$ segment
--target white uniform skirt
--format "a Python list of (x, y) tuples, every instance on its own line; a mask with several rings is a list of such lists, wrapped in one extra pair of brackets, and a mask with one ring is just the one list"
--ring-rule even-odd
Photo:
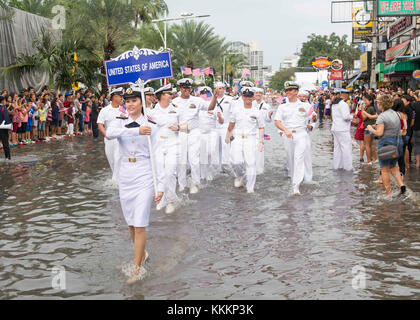
[(137, 158), (137, 162), (133, 163), (128, 162), (128, 159), (122, 159), (119, 174), (119, 190), (121, 205), (125, 220), (129, 226), (140, 228), (148, 227), (149, 223), (150, 212), (153, 200), (154, 190), (152, 173), (150, 159), (146, 158), (140, 159)]

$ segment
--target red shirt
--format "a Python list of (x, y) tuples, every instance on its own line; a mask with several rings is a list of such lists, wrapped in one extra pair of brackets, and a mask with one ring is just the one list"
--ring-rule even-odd
[(70, 107), (66, 110), (67, 114), (67, 120), (68, 124), (74, 124), (73, 110), (71, 109), (74, 109)]

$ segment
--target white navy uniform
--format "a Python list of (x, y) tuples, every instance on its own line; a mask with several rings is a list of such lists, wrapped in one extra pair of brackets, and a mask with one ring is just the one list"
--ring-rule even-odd
[[(308, 124), (312, 127), (312, 131), (308, 129), (308, 134), (306, 146), (304, 159), (305, 165), (305, 171), (304, 180), (307, 182), (311, 182), (313, 179), (313, 171), (312, 160), (311, 135), (313, 132), (317, 127), (317, 122), (313, 122), (312, 119), (312, 115), (317, 113), (313, 112), (310, 116), (310, 120)], [(309, 104), (308, 108), (312, 110), (312, 106), (313, 105), (308, 102), (302, 102)]]
[(217, 146), (219, 154), (219, 166), (221, 172), (224, 168), (225, 170), (230, 168), (230, 151), (231, 145), (226, 143), (225, 138), (226, 138), (227, 130), (229, 125), (232, 108), (233, 98), (226, 95), (222, 98), (218, 98), (216, 104), (217, 108), (221, 110), (223, 119), (225, 123), (221, 124), (217, 120), (216, 129), (218, 137), (217, 142)]
[[(152, 130), (151, 139), (152, 149), (155, 154), (159, 151), (159, 142), (157, 138), (157, 126), (153, 124), (147, 124), (147, 119), (142, 115), (135, 121), (129, 117), (125, 119), (119, 119), (111, 123), (107, 133), (108, 138), (112, 140), (116, 139), (119, 144), (121, 159), (120, 163), (119, 190), (121, 204), (123, 213), (128, 226), (139, 228), (147, 227), (149, 224), (150, 211), (153, 200), (154, 190), (151, 161), (147, 136), (139, 133), (139, 127), (135, 128), (126, 128), (126, 125), (136, 122), (140, 126), (150, 126)], [(158, 192), (164, 192), (165, 173), (161, 162), (157, 162), (155, 158), (155, 163)]]
[(351, 122), (353, 117), (350, 113), (350, 108), (346, 102), (341, 99), (334, 101), (331, 108), (332, 116), (332, 124), (331, 131), (334, 137), (334, 170), (343, 169), (349, 171), (353, 170), (352, 159), (352, 141), (350, 132), (351, 128)]
[(285, 133), (282, 135), (286, 153), (289, 174), (292, 178), (293, 187), (295, 192), (299, 192), (299, 187), (305, 177), (305, 152), (307, 147), (308, 139), (307, 125), (310, 119), (308, 113), (310, 110), (311, 106), (298, 100), (293, 103), (289, 101), (279, 107), (275, 116), (275, 120), (281, 122), (286, 129), (292, 133), (293, 138), (288, 138)]
[(257, 146), (255, 142), (258, 136), (259, 138), (259, 129), (265, 127), (265, 123), (262, 112), (255, 107), (245, 108), (243, 99), (241, 98), (234, 103), (230, 121), (230, 123), (236, 123), (233, 132), (234, 139), (231, 143), (231, 149), (232, 167), (236, 178), (242, 180), (246, 176), (247, 183), (246, 186), (248, 192), (253, 192), (256, 181), (257, 170), (256, 165), (256, 160)]
[(180, 148), (180, 163), (178, 171), (178, 180), (181, 190), (187, 187), (187, 163), (191, 166), (191, 174), (192, 184), (199, 187), (201, 178), (200, 173), (200, 134), (201, 134), (199, 126), (199, 111), (208, 111), (208, 104), (206, 104), (204, 100), (198, 97), (190, 96), (187, 100), (180, 97), (174, 99), (173, 104), (178, 107), (179, 117), (179, 123), (182, 125), (186, 123), (188, 124), (188, 132), (179, 132)]
[[(261, 111), (265, 124), (273, 122), (271, 121), (273, 120), (269, 117), (269, 113), (272, 109), (271, 106), (266, 103), (263, 101), (259, 103), (255, 100), (254, 99), (253, 106), (257, 108)], [(256, 140), (257, 148), (256, 158), (257, 164), (257, 175), (263, 174), (264, 172), (265, 153), (264, 151), (260, 152), (259, 148), (260, 140), (258, 135)]]
[[(217, 133), (216, 128), (218, 121), (217, 113), (221, 113), (221, 110), (217, 107), (213, 110), (209, 111), (205, 111), (201, 110), (199, 114), (199, 119), (201, 135), (200, 158), (201, 174), (201, 178), (210, 181), (212, 180), (215, 173), (219, 164), (219, 156), (217, 147), (218, 131)], [(205, 104), (210, 105), (210, 102), (204, 101)]]
[(124, 115), (126, 116), (126, 112), (119, 106), (114, 109), (110, 103), (109, 105), (102, 109), (99, 114), (98, 118), (97, 123), (104, 125), (105, 130), (107, 134), (104, 140), (105, 144), (105, 153), (111, 169), (112, 173), (112, 179), (114, 183), (118, 184), (118, 175), (120, 155), (119, 152), (119, 145), (117, 140), (110, 140), (108, 137), (108, 129), (111, 123), (116, 120), (117, 116)]
[(147, 111), (147, 115), (156, 123), (157, 129), (156, 139), (159, 141), (158, 147), (156, 153), (156, 161), (161, 163), (164, 168), (165, 174), (165, 194), (158, 206), (160, 208), (165, 206), (170, 203), (176, 203), (180, 201), (176, 193), (177, 175), (177, 171), (180, 154), (179, 133), (168, 128), (171, 126), (179, 126), (179, 117), (178, 108), (171, 104), (166, 108), (161, 107), (160, 102), (154, 108)]

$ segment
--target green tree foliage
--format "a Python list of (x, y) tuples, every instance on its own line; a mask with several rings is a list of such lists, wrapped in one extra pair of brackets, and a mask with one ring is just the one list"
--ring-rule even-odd
[(360, 50), (355, 46), (351, 44), (348, 44), (347, 35), (341, 37), (333, 33), (329, 36), (312, 34), (308, 36), (308, 41), (302, 44), (302, 46), (300, 59), (298, 65), (300, 67), (310, 67), (313, 58), (320, 56), (328, 56), (333, 59), (339, 59), (343, 61), (344, 70), (353, 70), (354, 60), (360, 59)]
[(284, 85), (286, 81), (288, 81), (292, 80), (297, 69), (295, 68), (290, 68), (285, 70), (276, 72), (272, 77), (270, 81), (270, 88), (279, 92), (283, 90), (284, 90)]

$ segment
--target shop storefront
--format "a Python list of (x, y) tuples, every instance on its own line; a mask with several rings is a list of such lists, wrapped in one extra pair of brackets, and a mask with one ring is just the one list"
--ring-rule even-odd
[(414, 89), (414, 88), (418, 88), (416, 82), (413, 78), (412, 75), (414, 71), (420, 69), (420, 65), (419, 61), (399, 61), (389, 65), (384, 68), (384, 74), (389, 80), (391, 85), (400, 87), (406, 90), (410, 87)]

